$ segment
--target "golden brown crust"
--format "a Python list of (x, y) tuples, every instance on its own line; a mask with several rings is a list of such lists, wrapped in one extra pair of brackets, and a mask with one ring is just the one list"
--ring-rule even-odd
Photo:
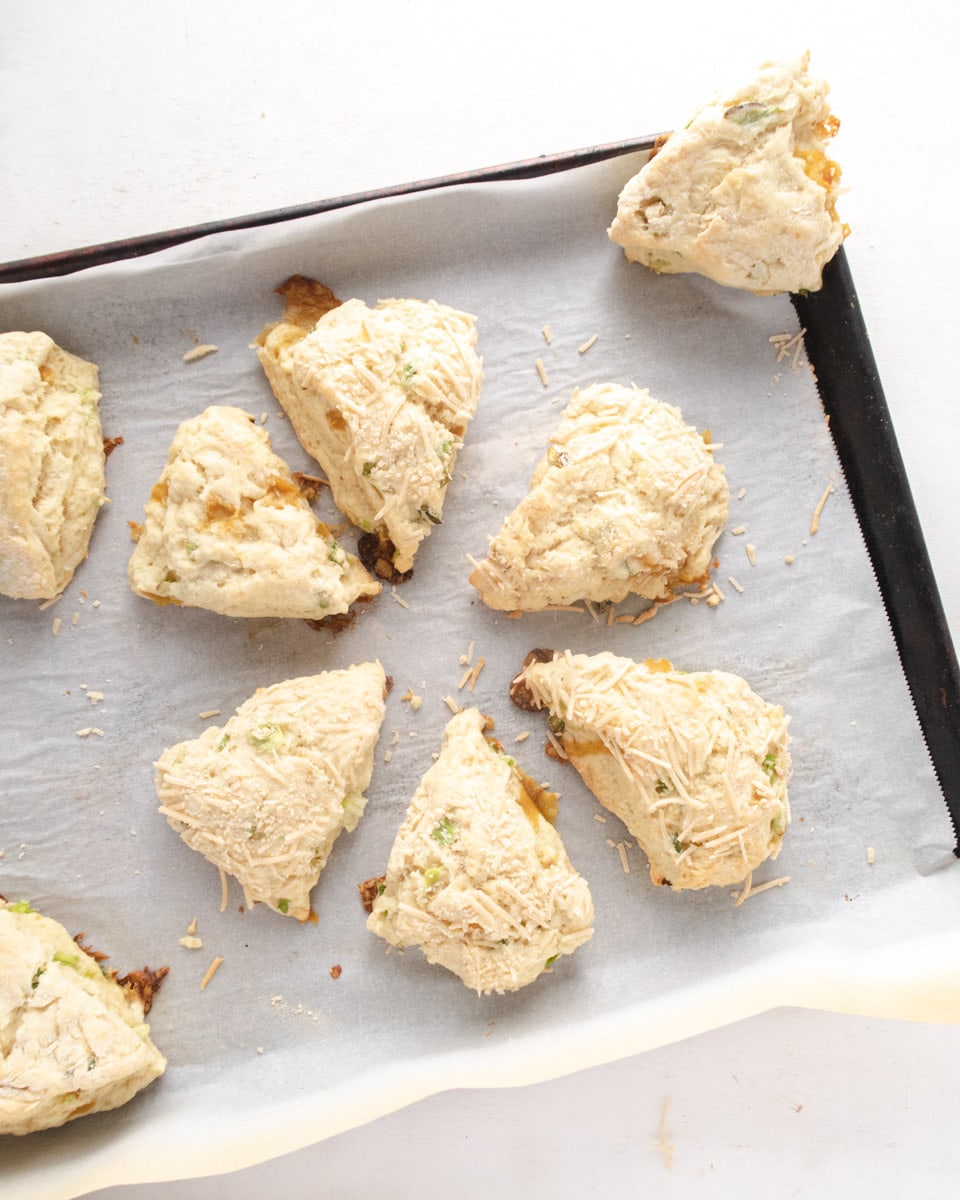
[(329, 288), (318, 281), (296, 273), (275, 289), (275, 293), (283, 297), (286, 302), (286, 307), (282, 319), (284, 323), (299, 326), (306, 329), (312, 329), (322, 316), (342, 303)]
[(509, 692), (510, 698), (516, 706), (526, 711), (538, 711), (540, 707), (535, 701), (532, 693), (522, 678), (523, 673), (530, 664), (536, 662), (551, 662), (556, 656), (556, 650), (541, 648), (533, 648), (525, 657), (522, 670), (510, 683)]
[(394, 565), (396, 549), (392, 542), (382, 529), (371, 533), (365, 533), (358, 539), (357, 556), (367, 571), (394, 585), (400, 584), (408, 580), (413, 575), (413, 568), (405, 572), (398, 571)]
[(364, 910), (368, 913), (372, 913), (374, 903), (377, 897), (380, 893), (385, 883), (385, 875), (371, 878), (357, 885)]
[(146, 966), (142, 969), (132, 971), (125, 975), (117, 977), (117, 983), (126, 991), (134, 993), (139, 999), (143, 1007), (144, 1017), (150, 1012), (154, 997), (162, 982), (169, 972), (169, 968), (165, 966), (154, 971)]

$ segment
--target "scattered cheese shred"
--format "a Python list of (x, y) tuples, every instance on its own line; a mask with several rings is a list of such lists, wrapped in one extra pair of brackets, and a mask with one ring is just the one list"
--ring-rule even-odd
[(468, 685), (468, 690), (472, 692), (475, 687), (480, 674), (485, 664), (485, 658), (479, 657), (475, 666), (473, 667)]
[(541, 611), (550, 612), (568, 612), (581, 614), (588, 610), (579, 605), (548, 605)]
[(652, 619), (657, 615), (658, 609), (658, 605), (653, 605), (648, 609), (636, 616), (633, 621), (633, 625), (639, 625), (647, 621)]
[(740, 525), (735, 527), (730, 530), (731, 535), (738, 536), (743, 534), (746, 532), (746, 528), (744, 525)]
[(542, 359), (538, 357), (535, 361), (535, 366), (541, 382), (544, 387), (549, 387), (549, 379), (544, 365)]
[(459, 691), (463, 690), (473, 673), (474, 668), (471, 666), (465, 670), (457, 686), (457, 690)]
[(62, 622), (61, 618), (57, 617), (53, 619), (51, 628), (52, 636), (56, 637), (58, 636), (62, 626)]
[(465, 654), (461, 654), (459, 661), (459, 665), (472, 665), (475, 647), (475, 641), (471, 641)]
[(544, 324), (541, 331), (545, 342), (549, 345), (552, 341), (552, 333), (549, 324)]
[(810, 534), (813, 535), (817, 533), (822, 512), (829, 496), (834, 490), (834, 486), (831, 481), (826, 488), (817, 504), (812, 517), (810, 525)]
[(793, 555), (788, 555), (784, 557), (784, 563), (787, 565), (791, 565), (795, 561)]
[(746, 555), (751, 566), (756, 566), (756, 551), (755, 546), (751, 543), (747, 543), (745, 546)]
[(220, 913), (225, 912), (228, 901), (228, 883), (226, 874), (222, 868), (218, 868), (219, 872), (221, 887), (221, 896)]
[(198, 918), (194, 916), (187, 928), (187, 935), (192, 936), (196, 934), (198, 926)]
[(662, 1155), (664, 1164), (668, 1169), (672, 1169), (673, 1163), (673, 1154), (676, 1147), (667, 1139), (667, 1124), (670, 1108), (670, 1099), (666, 1098), (664, 1103), (661, 1115), (657, 1147)]
[(739, 907), (745, 900), (775, 887), (781, 887), (790, 881), (790, 876), (784, 876), (766, 882), (756, 887), (752, 886), (752, 872), (745, 880), (743, 891), (739, 893), (731, 893), (735, 899), (735, 907)]
[(626, 848), (623, 842), (617, 842), (616, 846), (620, 859), (623, 871), (626, 875), (630, 873), (630, 867), (626, 852)]
[(603, 814), (599, 813), (594, 813), (592, 818), (596, 821), (600, 823), (606, 823), (607, 819)]
[(190, 935), (179, 938), (179, 945), (190, 950), (200, 949), (203, 945), (202, 938)]
[(518, 743), (526, 741), (530, 735), (529, 731), (523, 731), (516, 736), (514, 740)]
[(578, 354), (583, 355), (587, 353), (597, 341), (599, 336), (596, 332), (588, 340), (578, 347)]
[(442, 698), (444, 703), (449, 709), (455, 715), (461, 711), (455, 700), (450, 696), (446, 696)]
[(737, 500), (741, 500), (745, 497), (746, 493), (746, 488), (742, 487), (738, 493)]
[(391, 593), (391, 598), (404, 609), (409, 609), (411, 604), (403, 598), (397, 593), (395, 588), (392, 588)]
[(218, 346), (213, 344), (202, 344), (194, 347), (183, 355), (183, 363), (190, 363), (205, 357), (218, 351)]
[(211, 963), (200, 984), (200, 991), (204, 990), (210, 982), (223, 962), (222, 956), (216, 956)]
[(727, 579), (730, 584), (738, 593), (742, 593), (744, 590), (743, 586), (732, 576), (728, 576)]
[(204, 710), (198, 714), (200, 720), (205, 720), (210, 719), (221, 715), (221, 710), (217, 709), (211, 709), (209, 710)]
[(866, 849), (866, 860), (868, 865), (873, 865), (875, 861), (875, 854), (874, 847), (868, 846)]

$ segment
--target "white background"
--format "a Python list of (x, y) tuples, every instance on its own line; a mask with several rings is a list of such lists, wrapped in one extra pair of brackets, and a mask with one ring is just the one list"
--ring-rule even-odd
[[(829, 80), (842, 128), (834, 147), (849, 187), (840, 214), (854, 229), (846, 248), (954, 638), (960, 638), (960, 569), (954, 520), (960, 504), (960, 421), (956, 414), (956, 324), (960, 309), (955, 22), (947, 3), (675, 4), (444, 3), (173, 0), (126, 3), (5, 0), (0, 7), (0, 262), (657, 132), (681, 124), (715, 88), (747, 81), (760, 61), (810, 48), (814, 71)], [(672, 1046), (533, 1087), (480, 1092), (452, 1091), (288, 1157), (220, 1179), (109, 1189), (99, 1200), (193, 1200), (197, 1197), (370, 1196), (415, 1200), (440, 1192), (459, 1198), (661, 1194), (668, 1197), (944, 1197), (954, 1195), (960, 1162), (960, 1029), (781, 1009)], [(657, 1144), (666, 1101), (672, 1167)]]

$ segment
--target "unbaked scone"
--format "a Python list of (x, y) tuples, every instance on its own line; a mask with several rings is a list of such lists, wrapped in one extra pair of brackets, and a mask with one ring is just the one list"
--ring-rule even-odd
[(630, 594), (661, 601), (683, 585), (707, 580), (712, 560), (712, 549), (728, 518), (729, 494), (723, 467), (715, 462), (706, 438), (684, 422), (679, 409), (653, 399), (647, 390), (606, 383), (576, 391), (532, 478), (529, 491), (490, 543), (485, 560), (476, 564), (469, 579), (489, 608), (532, 611), (582, 600), (619, 602)]
[(83, 1115), (113, 1109), (125, 1103), (163, 1073), (167, 1062), (150, 1039), (142, 994), (106, 970), (59, 923), (36, 912), (26, 902), (0, 903), (0, 1134), (25, 1134), (58, 1126)]
[(61, 593), (86, 555), (97, 514), (104, 501), (105, 481), (103, 440), (99, 412), (99, 368), (61, 349), (46, 333), (36, 331), (0, 333), (0, 594), (15, 598), (50, 599)]
[(294, 679), (257, 690), (222, 727), (210, 726), (197, 738), (166, 748), (155, 765), (159, 810), (188, 845), (242, 884), (248, 906), (259, 902), (303, 922), (310, 914), (310, 895), (341, 831), (355, 829), (367, 802), (364, 794), (372, 776), (374, 752), (385, 710), (386, 677), (378, 661)]
[(764, 64), (757, 79), (742, 89), (718, 97), (698, 111), (686, 127), (671, 134), (644, 167), (623, 188), (609, 236), (624, 249), (627, 257), (662, 273), (696, 272), (724, 285), (766, 294), (819, 290), (824, 266), (836, 253), (849, 230), (836, 215), (841, 169), (827, 154), (828, 142), (840, 127), (827, 102), (828, 85), (808, 74), (809, 53), (792, 62)]
[(649, 859), (651, 880), (682, 890), (741, 883), (765, 860), (777, 857), (789, 819), (787, 788), (791, 767), (787, 718), (781, 706), (764, 702), (741, 677), (719, 671), (682, 673), (665, 660), (634, 661), (605, 652), (594, 655), (534, 651), (510, 689), (520, 706), (549, 709), (554, 736), (598, 801), (623, 821)]
[(246, 412), (230, 406), (214, 406), (180, 425), (171, 444), (168, 460), (146, 506), (145, 524), (133, 528), (137, 543), (127, 569), (132, 590), (156, 603), (198, 607), (234, 617), (279, 617), (317, 619), (346, 612), (354, 601), (376, 595), (382, 586), (371, 578), (357, 558), (342, 548), (328, 527), (317, 519), (286, 462), (273, 452), (266, 432)]
[(372, 542), (369, 559), (361, 543), (361, 557), (383, 577), (394, 580), (410, 571), (420, 543), (442, 519), (444, 497), (465, 432), (476, 410), (482, 382), (482, 364), (476, 352), (476, 323), (473, 317), (430, 300), (388, 299), (371, 308), (357, 298), (342, 303), (316, 282), (297, 275), (276, 290), (289, 301), (283, 320), (265, 327), (257, 341), (257, 353), (275, 395), (289, 417), (303, 447), (318, 461), (328, 477), (336, 505)]
[(561, 955), (571, 954), (592, 935), (593, 906), (588, 885), (572, 866), (559, 836), (544, 813), (555, 814), (556, 797), (536, 785), (497, 744), (483, 735), (488, 721), (476, 708), (456, 714), (446, 726), (440, 754), (417, 788), (391, 850), (386, 874), (375, 889), (367, 927), (395, 947), (419, 946), (429, 962), (442, 964), (478, 993), (513, 991), (532, 982)]

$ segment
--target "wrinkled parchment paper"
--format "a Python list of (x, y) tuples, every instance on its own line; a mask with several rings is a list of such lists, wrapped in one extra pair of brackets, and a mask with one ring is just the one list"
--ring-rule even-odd
[[(123, 1110), (0, 1146), (0, 1189), (5, 1197), (73, 1196), (100, 1185), (229, 1170), (304, 1145), (446, 1086), (522, 1084), (666, 1042), (778, 1004), (804, 1004), (927, 1019), (956, 1019), (960, 876), (946, 868), (952, 837), (803, 349), (780, 359), (772, 336), (799, 332), (789, 300), (737, 294), (695, 277), (658, 277), (627, 262), (605, 236), (619, 190), (639, 161), (627, 158), (532, 182), (469, 186), (378, 203), (260, 230), (213, 237), (139, 261), (0, 291), (3, 329), (44, 329), (66, 348), (100, 364), (104, 434), (124, 439), (108, 461), (109, 505), (100, 515), (88, 559), (56, 606), (0, 601), (2, 771), (0, 893), (29, 901), (111, 955), (118, 968), (171, 967), (149, 1020), (169, 1072)], [(322, 279), (342, 298), (431, 297), (477, 314), (486, 376), (479, 409), (450, 487), (443, 522), (419, 551), (413, 580), (362, 607), (353, 626), (335, 635), (298, 621), (230, 619), (197, 610), (154, 607), (127, 588), (128, 521), (139, 519), (178, 422), (212, 404), (237, 404), (265, 422), (275, 449), (300, 471), (314, 468), (280, 415), (249, 343), (283, 307), (271, 290), (296, 271)], [(628, 846), (626, 874), (616, 844), (632, 839), (584, 790), (572, 769), (543, 756), (545, 718), (512, 708), (506, 687), (531, 646), (670, 658), (679, 668), (735, 671), (793, 717), (792, 821), (781, 856), (754, 876), (791, 880), (736, 907), (728, 890), (675, 894), (652, 887), (639, 849)], [(717, 544), (719, 605), (675, 603), (640, 627), (568, 612), (512, 619), (485, 609), (468, 583), (469, 563), (520, 497), (573, 388), (607, 380), (645, 386), (714, 438), (732, 490), (730, 529)], [(383, 871), (396, 827), (451, 715), (442, 697), (481, 706), (524, 768), (562, 793), (558, 827), (596, 902), (595, 938), (520, 994), (479, 998), (415, 950), (392, 954), (366, 928), (356, 883)], [(320, 922), (303, 926), (261, 908), (245, 912), (235, 883), (223, 913), (217, 871), (185, 847), (156, 810), (152, 764), (164, 747), (225, 718), (261, 684), (374, 658), (394, 677), (366, 814), (354, 834), (342, 836), (313, 896)], [(486, 661), (472, 692), (457, 690), (469, 645)], [(200, 341), (219, 351), (187, 365), (182, 356)], [(202, 950), (177, 944), (195, 916)], [(833, 486), (813, 535), (810, 519), (828, 484)], [(224, 961), (204, 991), (199, 984), (215, 955)], [(424, 700), (417, 712), (403, 697), (410, 689)], [(338, 521), (323, 494), (317, 512)]]

